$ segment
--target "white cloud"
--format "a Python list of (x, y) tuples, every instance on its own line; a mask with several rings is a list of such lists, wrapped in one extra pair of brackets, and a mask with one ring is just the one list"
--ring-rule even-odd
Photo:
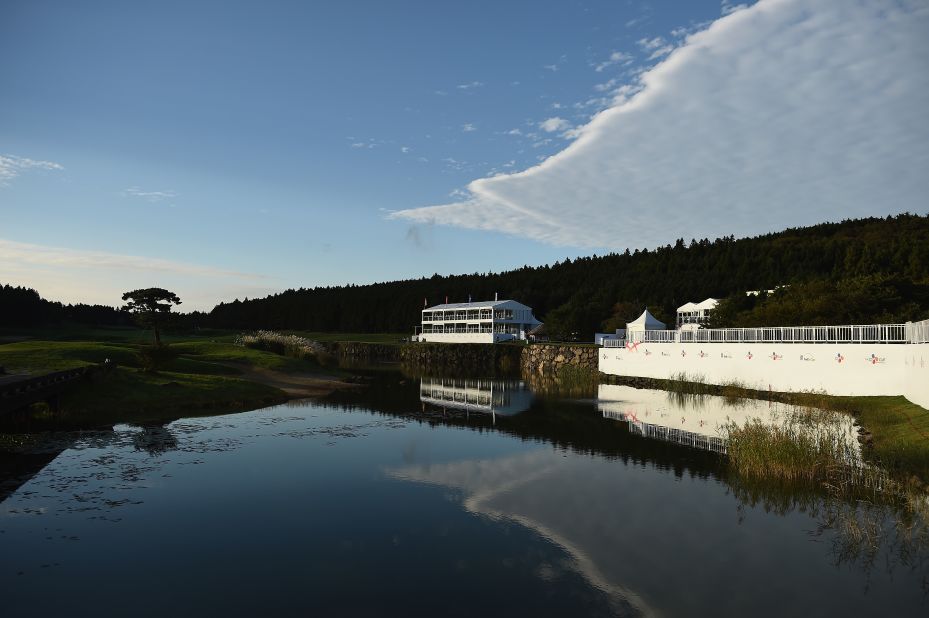
[(649, 55), (648, 60), (654, 60), (662, 57), (672, 52), (675, 48), (675, 46), (671, 44), (666, 44), (656, 49)]
[(570, 122), (560, 117), (552, 117), (545, 120), (538, 125), (542, 130), (548, 133), (563, 131), (568, 129), (572, 126)]
[(594, 90), (601, 92), (605, 92), (614, 89), (618, 85), (618, 80), (614, 78), (602, 83), (594, 85)]
[(650, 39), (646, 38), (639, 39), (637, 42), (639, 46), (645, 50), (650, 51), (662, 47), (665, 43), (664, 39), (659, 36)]
[(506, 132), (507, 135), (518, 136), (522, 135), (522, 131), (518, 128), (514, 128)]
[(265, 295), (276, 290), (268, 286), (269, 278), (263, 275), (157, 258), (40, 245), (0, 239), (0, 281), (16, 285), (25, 285), (37, 289), (44, 297), (69, 302), (82, 302), (112, 305), (119, 303), (121, 295), (125, 290), (154, 285), (175, 290), (184, 301), (183, 310), (210, 310), (218, 300), (227, 300), (236, 297)]
[(461, 90), (469, 90), (480, 87), (484, 86), (484, 83), (479, 81), (473, 81), (468, 83), (460, 84), (456, 87)]
[(468, 162), (457, 160), (451, 157), (447, 157), (442, 159), (442, 161), (447, 169), (457, 171), (462, 171), (468, 166)]
[(734, 4), (728, 0), (721, 0), (721, 15), (727, 15), (740, 10), (747, 8), (748, 5), (743, 3), (741, 4)]
[(623, 52), (613, 51), (607, 60), (594, 66), (595, 71), (600, 72), (611, 66), (619, 64), (623, 66), (630, 64), (633, 60), (632, 55)]
[(668, 54), (675, 49), (674, 45), (664, 40), (663, 37), (658, 36), (650, 39), (644, 38), (637, 41), (638, 44), (644, 51), (649, 52), (648, 60), (654, 60), (662, 57)]
[(401, 146), (400, 149), (401, 153), (406, 154), (410, 152), (410, 147), (406, 146)]
[[(356, 149), (373, 149), (377, 147), (382, 141), (373, 139), (369, 137), (367, 141), (354, 141), (349, 144), (351, 148)], [(354, 139), (353, 137), (348, 139)]]
[(131, 187), (123, 191), (123, 195), (127, 197), (133, 197), (140, 198), (153, 203), (175, 198), (178, 195), (172, 191), (145, 191), (137, 187)]
[(6, 154), (8, 155), (0, 155), (0, 187), (8, 186), (10, 182), (24, 172), (30, 170), (60, 171), (64, 169), (60, 164), (50, 161), (38, 160)]
[[(657, 246), (681, 237), (739, 236), (851, 217), (925, 211), (925, 197), (929, 192), (929, 123), (925, 122), (925, 109), (929, 109), (929, 36), (929, 5), (917, 0), (902, 0), (891, 5), (880, 0), (823, 0), (813, 4), (800, 0), (762, 0), (753, 6), (731, 13), (688, 37), (684, 44), (640, 77), (640, 84), (582, 128), (576, 141), (543, 163), (518, 173), (475, 180), (468, 185), (470, 198), (456, 203), (398, 211), (392, 217), (510, 233), (554, 244), (615, 248)], [(654, 52), (665, 43), (647, 38), (641, 46)]]
[(262, 275), (227, 270), (161, 259), (110, 253), (99, 251), (78, 250), (25, 243), (10, 240), (0, 239), (0, 262), (6, 261), (27, 264), (61, 267), (76, 266), (115, 269), (141, 270), (203, 276), (233, 277), (248, 279), (263, 279)]
[(474, 124), (470, 123), (466, 123), (462, 125), (462, 131), (465, 132), (473, 132), (477, 130), (476, 126)]
[(557, 64), (552, 64), (548, 65), (543, 65), (543, 68), (550, 71), (554, 72), (558, 72), (559, 68)]

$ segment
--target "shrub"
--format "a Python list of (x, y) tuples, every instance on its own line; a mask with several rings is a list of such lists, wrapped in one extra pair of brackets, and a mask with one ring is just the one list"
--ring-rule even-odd
[(271, 331), (260, 330), (253, 334), (244, 334), (237, 337), (235, 344), (250, 348), (262, 350), (302, 360), (314, 360), (321, 363), (329, 361), (329, 355), (326, 349), (321, 343), (294, 335), (287, 335)]
[(147, 345), (139, 347), (137, 354), (143, 371), (150, 372), (155, 372), (169, 365), (177, 356), (177, 351), (167, 345)]

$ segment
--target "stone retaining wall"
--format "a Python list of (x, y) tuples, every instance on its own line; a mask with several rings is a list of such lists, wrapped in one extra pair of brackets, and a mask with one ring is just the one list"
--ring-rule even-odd
[(556, 374), (561, 367), (574, 366), (597, 370), (598, 355), (596, 347), (565, 344), (536, 344), (530, 345), (498, 344), (456, 344), (434, 343), (385, 344), (350, 342), (338, 342), (327, 345), (330, 353), (342, 359), (361, 361), (376, 361), (398, 362), (426, 373), (461, 373), (493, 375), (499, 372), (520, 372), (541, 375)]
[(484, 375), (493, 375), (499, 371), (506, 372), (515, 372), (519, 365), (520, 352), (524, 348), (514, 345), (488, 344), (459, 344), (425, 343), (421, 342), (402, 346), (400, 352), (400, 360), (402, 364), (419, 369), (426, 373), (434, 372), (446, 374), (452, 372), (456, 374), (471, 373), (480, 373)]
[(395, 362), (400, 360), (402, 345), (355, 342), (335, 342), (327, 345), (329, 352), (339, 358), (366, 361), (380, 361)]
[(576, 366), (586, 368), (596, 372), (598, 368), (598, 347), (563, 344), (533, 344), (524, 348), (521, 357), (520, 367), (522, 372), (526, 373), (547, 374), (556, 374), (560, 368), (567, 366)]

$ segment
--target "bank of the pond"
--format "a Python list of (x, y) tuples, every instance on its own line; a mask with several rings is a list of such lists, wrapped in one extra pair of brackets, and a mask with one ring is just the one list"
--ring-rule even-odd
[(323, 396), (337, 389), (355, 386), (339, 372), (308, 361), (238, 346), (228, 342), (190, 338), (169, 345), (174, 357), (156, 372), (143, 372), (139, 353), (144, 344), (121, 341), (62, 341), (28, 340), (0, 345), (0, 364), (7, 372), (34, 375), (97, 364), (109, 360), (117, 365), (116, 369), (99, 378), (83, 381), (66, 390), (59, 396), (54, 410), (42, 404), (35, 405), (30, 413), (16, 414), (2, 421), (6, 424), (48, 427), (96, 427), (120, 422), (143, 423), (167, 421), (186, 416), (248, 410), (283, 402), (295, 398)]
[(929, 411), (910, 402), (904, 396), (836, 396), (820, 393), (797, 393), (762, 391), (746, 388), (738, 384), (714, 385), (688, 380), (686, 375), (674, 380), (617, 376), (600, 373), (601, 383), (626, 385), (641, 388), (659, 389), (691, 395), (715, 395), (733, 398), (758, 399), (840, 412), (852, 415), (860, 427), (860, 440), (867, 458), (878, 463), (896, 476), (921, 487), (929, 487)]
[(514, 372), (519, 368), (524, 374), (545, 375), (555, 375), (567, 367), (576, 367), (593, 371), (597, 370), (597, 346), (584, 344), (554, 343), (453, 344), (445, 343), (395, 343), (348, 341), (330, 341), (325, 344), (330, 353), (341, 359), (372, 362), (397, 362), (425, 373), (446, 373), (450, 371), (481, 372), (488, 374), (499, 372)]

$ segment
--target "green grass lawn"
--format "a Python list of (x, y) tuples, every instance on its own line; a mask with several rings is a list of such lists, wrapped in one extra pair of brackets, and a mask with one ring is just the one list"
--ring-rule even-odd
[(276, 388), (236, 378), (240, 371), (236, 366), (255, 367), (290, 373), (331, 373), (314, 362), (281, 356), (274, 353), (233, 345), (231, 335), (218, 340), (202, 337), (175, 337), (170, 346), (178, 355), (157, 373), (144, 373), (136, 351), (149, 340), (118, 332), (108, 332), (108, 341), (72, 340), (74, 334), (51, 333), (58, 339), (36, 339), (0, 344), (0, 364), (10, 373), (23, 372), (36, 375), (102, 363), (107, 358), (118, 365), (112, 373), (78, 385), (64, 394), (60, 403), (61, 410), (57, 415), (38, 414), (34, 420), (44, 426), (96, 426), (118, 422), (138, 422), (171, 419), (205, 410), (223, 411), (254, 408), (286, 400), (286, 395)]
[[(0, 327), (0, 346), (8, 340), (31, 339), (50, 341), (91, 341), (109, 343), (151, 344), (152, 340), (151, 331), (135, 327), (101, 326), (92, 326), (66, 323), (52, 326), (20, 328), (13, 329)], [(238, 331), (208, 329), (204, 329), (191, 333), (176, 333), (168, 331), (162, 333), (162, 341), (166, 343), (188, 340), (192, 338), (231, 342), (235, 339)]]
[(924, 483), (929, 483), (929, 411), (900, 396), (875, 396), (871, 397), (831, 396), (811, 394), (788, 395), (791, 401), (806, 405), (841, 411), (855, 416), (863, 428), (872, 434), (872, 456), (889, 470), (915, 474)]
[(244, 364), (279, 371), (294, 372), (320, 371), (319, 365), (308, 361), (282, 356), (274, 353), (235, 345), (230, 342), (192, 340), (175, 343), (171, 345), (183, 358), (203, 363), (231, 362)]
[[(150, 331), (134, 327), (98, 327), (75, 324), (64, 324), (55, 326), (13, 329), (0, 328), (0, 346), (6, 338), (13, 339), (27, 338), (49, 341), (91, 341), (115, 343), (149, 344), (153, 338)], [(409, 339), (410, 333), (335, 333), (285, 330), (280, 332), (296, 335), (321, 342), (399, 343), (403, 338)], [(162, 341), (166, 343), (187, 342), (194, 340), (202, 340), (223, 343), (232, 343), (240, 331), (217, 329), (202, 329), (191, 333), (173, 333), (169, 331), (162, 333)]]
[(396, 344), (400, 343), (404, 339), (409, 340), (410, 333), (331, 333), (300, 331), (289, 331), (281, 331), (286, 334), (292, 334), (312, 340), (322, 342), (354, 342), (365, 343)]
[(108, 358), (121, 365), (138, 367), (139, 363), (135, 351), (131, 346), (124, 344), (105, 343), (85, 341), (52, 341), (31, 340), (0, 345), (0, 365), (4, 366), (8, 372), (24, 372), (37, 375), (100, 363)]
[(118, 366), (111, 374), (97, 381), (83, 383), (66, 393), (61, 402), (61, 411), (54, 415), (38, 415), (37, 421), (54, 425), (110, 425), (116, 423), (132, 423), (161, 422), (205, 412), (223, 412), (248, 409), (282, 402), (287, 399), (285, 394), (273, 387), (228, 376), (186, 373), (167, 371), (149, 373)]

